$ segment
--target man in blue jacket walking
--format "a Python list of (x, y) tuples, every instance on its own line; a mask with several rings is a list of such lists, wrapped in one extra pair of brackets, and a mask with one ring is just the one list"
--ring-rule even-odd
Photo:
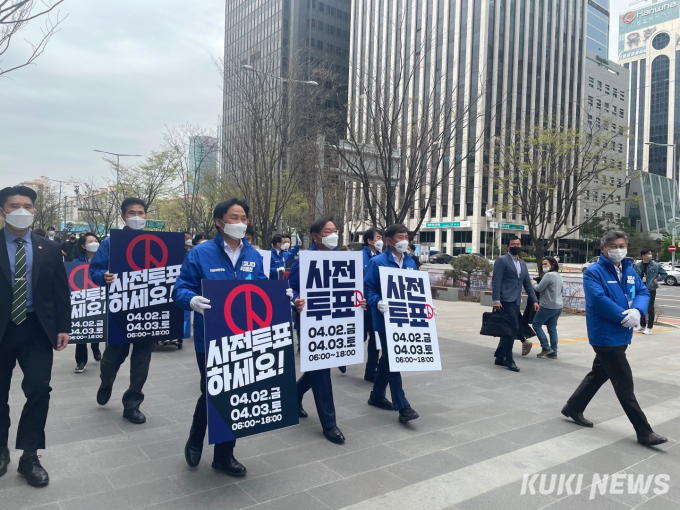
[(641, 317), (646, 314), (649, 301), (649, 291), (635, 272), (632, 262), (627, 257), (628, 236), (623, 231), (608, 231), (602, 239), (600, 260), (584, 272), (583, 282), (586, 304), (586, 317), (589, 341), (596, 354), (592, 369), (563, 408), (562, 414), (582, 426), (592, 427), (593, 423), (584, 418), (583, 412), (598, 390), (607, 380), (611, 381), (619, 401), (635, 429), (639, 443), (650, 447), (667, 442), (667, 438), (653, 432), (635, 397), (632, 372), (625, 353), (631, 342), (634, 327), (639, 327)]
[[(411, 257), (407, 255), (408, 247), (408, 229), (402, 224), (388, 226), (385, 232), (387, 248), (383, 253), (371, 259), (364, 277), (364, 289), (368, 306), (372, 314), (373, 328), (379, 335), (382, 351), (373, 388), (368, 401), (369, 405), (388, 410), (395, 410), (399, 412), (399, 421), (403, 423), (418, 418), (418, 414), (410, 405), (403, 390), (401, 374), (390, 370), (387, 348), (384, 314), (389, 310), (388, 304), (382, 300), (382, 293), (379, 267), (400, 268), (406, 270), (417, 270), (415, 263)], [(386, 399), (386, 388), (389, 383), (391, 393), (392, 402)]]
[(273, 236), (271, 243), (272, 244), (271, 253), (271, 262), (269, 280), (276, 280), (280, 279), (280, 274), (284, 274), (286, 267), (290, 267), (289, 261), (294, 258), (301, 248), (297, 245), (291, 249), (291, 238), (286, 235), (277, 234)]
[[(234, 198), (216, 205), (213, 215), (218, 235), (211, 241), (198, 245), (191, 250), (184, 261), (180, 274), (176, 281), (172, 296), (174, 302), (183, 310), (195, 310), (194, 333), (194, 342), (196, 358), (200, 373), (200, 388), (201, 394), (196, 405), (189, 437), (185, 447), (185, 460), (190, 467), (197, 467), (200, 462), (207, 425), (206, 382), (204, 328), (203, 314), (206, 309), (211, 308), (210, 301), (202, 296), (202, 280), (266, 280), (261, 256), (244, 237), (248, 221), (249, 207), (245, 201)], [(215, 445), (212, 467), (229, 475), (237, 477), (244, 476), (248, 470), (232, 455), (236, 440)]]
[[(368, 339), (367, 352), (367, 359), (364, 378), (366, 381), (375, 382), (376, 374), (379, 358), (379, 351), (376, 346), (375, 335), (371, 311), (367, 309), (364, 314), (364, 344)], [(372, 258), (378, 256), (382, 251), (384, 245), (383, 236), (383, 231), (376, 228), (371, 228), (363, 234), (364, 248), (362, 249), (364, 266), (364, 275), (366, 275), (369, 264)]]

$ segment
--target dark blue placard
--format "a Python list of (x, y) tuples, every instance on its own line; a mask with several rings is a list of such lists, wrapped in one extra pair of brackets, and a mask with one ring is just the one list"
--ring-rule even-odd
[(69, 283), (69, 289), (71, 297), (71, 329), (69, 343), (74, 344), (105, 342), (107, 337), (106, 291), (92, 282), (89, 276), (89, 262), (65, 262), (64, 264)]
[(210, 300), (211, 308), (204, 312), (208, 427), (210, 445), (298, 424), (298, 412), (294, 350), (292, 333), (290, 300), (286, 295), (287, 281), (202, 280), (202, 295)]
[(183, 338), (184, 314), (170, 299), (176, 278), (179, 274), (185, 254), (183, 233), (152, 232), (129, 230), (112, 230), (111, 235), (109, 272), (117, 274), (116, 281), (108, 286), (108, 345), (123, 345), (133, 342), (142, 342), (178, 339)]

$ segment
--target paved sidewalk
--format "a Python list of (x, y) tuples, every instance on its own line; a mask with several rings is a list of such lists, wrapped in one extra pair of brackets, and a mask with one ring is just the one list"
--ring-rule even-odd
[[(582, 429), (561, 416), (559, 410), (586, 373), (594, 355), (585, 338), (585, 318), (562, 316), (558, 329), (563, 339), (573, 339), (560, 346), (559, 360), (536, 359), (537, 349), (523, 359), (516, 344), (519, 375), (493, 365), (494, 339), (478, 336), (483, 309), (479, 304), (437, 302), (443, 372), (404, 374), (405, 393), (422, 418), (400, 426), (396, 413), (379, 410), (366, 404), (371, 385), (362, 379), (363, 367), (348, 367), (347, 375), (332, 371), (339, 427), (348, 439), (342, 447), (324, 440), (310, 392), (304, 406), (311, 416), (298, 427), (237, 441), (236, 457), (248, 467), (248, 477), (238, 480), (210, 469), (211, 450), (206, 450), (202, 464), (194, 471), (184, 464), (183, 449), (198, 391), (198, 373), (191, 342), (183, 350), (161, 347), (154, 353), (143, 409), (149, 419), (145, 425), (133, 425), (123, 419), (120, 400), (128, 382), (128, 364), (123, 365), (110, 402), (105, 408), (95, 403), (99, 364), (90, 361), (85, 374), (74, 374), (74, 347), (55, 355), (52, 397), (43, 462), (52, 479), (49, 488), (32, 489), (15, 473), (19, 454), (13, 450), (9, 472), (0, 479), (0, 509), (40, 508), (45, 510), (106, 509), (275, 509), (279, 510), (354, 509), (556, 509), (680, 509), (680, 447), (675, 440), (659, 449), (644, 448), (636, 443), (633, 429), (617, 402), (610, 384), (604, 385), (585, 414), (596, 423), (595, 429)], [(680, 331), (671, 329), (648, 336), (636, 335), (629, 356), (634, 371), (637, 397), (656, 431), (680, 440)], [(646, 495), (622, 493), (590, 496), (593, 473), (610, 475), (622, 471), (628, 474), (669, 475), (669, 491), (656, 497), (654, 482)], [(542, 474), (584, 475), (582, 491), (576, 496), (549, 490), (549, 475), (540, 493), (540, 476), (533, 485), (536, 493), (521, 495), (524, 475)], [(18, 376), (14, 380), (11, 401), (14, 426), (24, 401)], [(9, 440), (13, 446), (16, 430), (13, 425)]]

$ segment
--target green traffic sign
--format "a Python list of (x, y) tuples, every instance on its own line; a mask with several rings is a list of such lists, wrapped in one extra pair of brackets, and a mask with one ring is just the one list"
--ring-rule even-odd
[(147, 220), (146, 222), (145, 229), (152, 230), (164, 230), (166, 229), (166, 225), (165, 221), (157, 220)]
[(459, 222), (436, 222), (426, 223), (425, 228), (453, 228), (470, 227), (472, 222), (467, 221)]

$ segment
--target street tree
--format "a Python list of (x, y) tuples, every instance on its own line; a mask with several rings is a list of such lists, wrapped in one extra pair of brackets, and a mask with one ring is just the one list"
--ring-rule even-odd
[(120, 215), (120, 204), (114, 188), (97, 181), (91, 177), (87, 179), (71, 179), (78, 187), (79, 193), (76, 197), (78, 209), (78, 220), (87, 224), (89, 231), (94, 233), (101, 237), (105, 237), (116, 223)]
[[(529, 252), (535, 257), (540, 272), (542, 259), (546, 251), (554, 242), (577, 232), (596, 217), (608, 206), (620, 204), (625, 193), (624, 187), (628, 176), (622, 163), (620, 151), (627, 138), (622, 128), (613, 129), (611, 124), (606, 119), (598, 119), (596, 123), (590, 123), (581, 128), (570, 128), (554, 124), (529, 126), (511, 131), (504, 140), (496, 138), (496, 148), (499, 155), (493, 167), (494, 174), (496, 211), (526, 221), (531, 244)], [(589, 205), (588, 212), (579, 206), (585, 200)], [(588, 196), (597, 198), (589, 201)]]
[(452, 279), (455, 283), (462, 282), (464, 286), (464, 295), (468, 296), (473, 282), (477, 281), (482, 282), (485, 286), (488, 281), (489, 276), (493, 270), (493, 266), (484, 258), (472, 255), (461, 255), (453, 258), (450, 264), (453, 268), (444, 272), (444, 277), (448, 279)]
[(48, 187), (44, 186), (38, 186), (34, 212), (34, 228), (46, 228), (52, 225), (59, 225), (59, 221), (61, 209), (61, 203), (59, 199), (59, 194), (56, 188), (53, 186)]
[(67, 16), (61, 14), (58, 8), (65, 0), (0, 0), (0, 64), (5, 57), (9, 56), (10, 47), (14, 47), (13, 43), (19, 33), (30, 24), (39, 20), (44, 22), (40, 36), (35, 40), (24, 39), (29, 48), (27, 55), (17, 58), (13, 58), (9, 66), (5, 67), (0, 66), (0, 77), (18, 69), (31, 65), (42, 55), (53, 35), (60, 30), (60, 26)]

